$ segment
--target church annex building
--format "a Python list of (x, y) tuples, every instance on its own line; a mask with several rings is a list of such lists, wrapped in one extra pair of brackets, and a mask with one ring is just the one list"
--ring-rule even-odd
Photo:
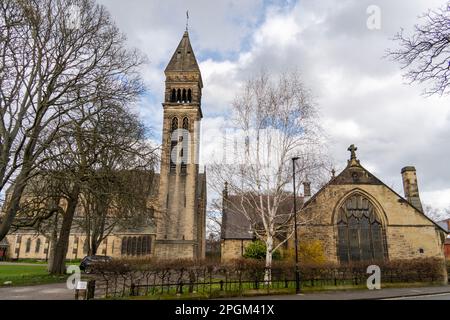
[[(307, 224), (298, 226), (298, 241), (321, 241), (325, 256), (328, 261), (344, 263), (358, 261), (398, 260), (431, 257), (444, 259), (444, 247), (447, 231), (424, 215), (419, 195), (416, 171), (414, 167), (404, 167), (401, 171), (405, 196), (403, 197), (387, 186), (362, 166), (356, 156), (357, 148), (352, 145), (349, 149), (351, 156), (345, 169), (337, 176), (333, 175), (326, 185), (311, 197), (308, 185), (304, 190), (303, 198), (297, 201), (304, 201), (303, 208), (299, 214), (303, 215)], [(226, 205), (223, 214), (221, 256), (223, 261), (241, 257), (254, 238), (248, 230), (251, 225)], [(291, 238), (287, 246), (294, 247), (293, 241)]]

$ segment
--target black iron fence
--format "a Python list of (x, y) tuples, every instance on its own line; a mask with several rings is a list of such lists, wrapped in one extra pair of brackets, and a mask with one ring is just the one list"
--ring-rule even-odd
[[(97, 266), (95, 274), (90, 276), (91, 289), (88, 295), (95, 298), (117, 298), (133, 296), (148, 296), (152, 298), (163, 298), (167, 296), (200, 297), (204, 298), (250, 294), (282, 292), (292, 292), (295, 287), (295, 267), (290, 263), (275, 263), (271, 269), (266, 269), (263, 263), (257, 261), (239, 260), (223, 265), (182, 261), (164, 263), (151, 261), (141, 260), (137, 261), (121, 261)], [(341, 265), (301, 266), (300, 271), (301, 288), (305, 289), (314, 288), (329, 288), (347, 286), (365, 286), (368, 278), (371, 274), (367, 272), (367, 263), (348, 265)], [(390, 283), (433, 282), (443, 282), (445, 278), (445, 269), (442, 260), (436, 259), (423, 259), (415, 261), (397, 261), (374, 263), (380, 267), (382, 284)]]

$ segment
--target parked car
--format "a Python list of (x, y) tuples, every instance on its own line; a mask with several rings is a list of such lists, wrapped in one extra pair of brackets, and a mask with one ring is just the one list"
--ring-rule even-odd
[(106, 263), (112, 261), (112, 257), (108, 256), (100, 255), (95, 255), (91, 256), (87, 256), (82, 259), (80, 265), (80, 270), (84, 271), (86, 273), (91, 273), (93, 270), (94, 265), (97, 263)]

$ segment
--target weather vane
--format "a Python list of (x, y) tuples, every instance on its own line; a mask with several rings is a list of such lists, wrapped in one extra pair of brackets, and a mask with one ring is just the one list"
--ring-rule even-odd
[(188, 31), (189, 16), (188, 9), (186, 12), (186, 31)]

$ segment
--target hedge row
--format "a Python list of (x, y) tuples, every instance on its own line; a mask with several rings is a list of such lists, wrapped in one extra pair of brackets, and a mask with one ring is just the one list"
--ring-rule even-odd
[[(259, 281), (263, 279), (266, 269), (263, 261), (251, 259), (239, 259), (224, 263), (203, 261), (177, 260), (164, 261), (149, 259), (128, 259), (124, 260), (114, 260), (108, 263), (100, 263), (95, 266), (94, 272), (106, 279), (116, 276), (136, 279), (158, 274), (158, 278), (163, 279), (167, 276), (190, 281), (198, 281), (198, 279), (213, 278), (242, 279)], [(422, 258), (411, 260), (398, 260), (374, 262), (366, 262), (346, 264), (336, 264), (332, 263), (300, 265), (299, 269), (302, 280), (365, 279), (369, 276), (367, 269), (370, 264), (380, 266), (381, 276), (384, 282), (420, 282), (425, 281), (440, 282), (445, 280), (446, 275), (445, 264), (443, 260), (435, 258)], [(271, 270), (272, 280), (290, 280), (295, 279), (295, 266), (291, 262), (279, 261), (274, 261)]]

